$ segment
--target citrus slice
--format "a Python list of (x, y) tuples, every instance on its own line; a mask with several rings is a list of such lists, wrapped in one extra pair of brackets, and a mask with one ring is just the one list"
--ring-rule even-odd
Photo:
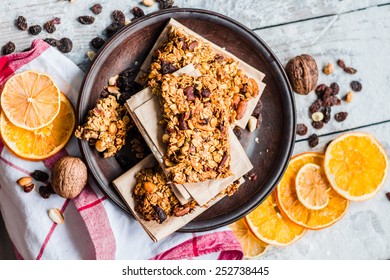
[(1, 108), (10, 122), (16, 126), (28, 130), (35, 130), (48, 125), (56, 118), (60, 110), (60, 91), (49, 76), (32, 71), (27, 71), (13, 76), (5, 83), (1, 98)]
[(259, 206), (253, 211), (245, 217), (247, 224), (255, 236), (264, 242), (273, 245), (282, 246), (286, 246), (298, 240), (306, 233), (306, 229), (293, 223), (282, 215), (276, 203), (276, 199), (273, 193)]
[(388, 158), (383, 148), (372, 135), (363, 133), (347, 133), (337, 138), (331, 142), (326, 151), (324, 167), (327, 178), (335, 191), (347, 199), (354, 201), (363, 201), (373, 197), (384, 183), (388, 170)]
[(251, 231), (248, 227), (244, 217), (243, 218), (229, 225), (235, 235), (239, 241), (243, 249), (244, 253), (244, 257), (247, 259), (256, 259), (266, 251), (268, 244), (258, 239)]
[(349, 201), (338, 194), (333, 190), (327, 181), (327, 193), (329, 201), (324, 208), (317, 210), (312, 210), (305, 207), (298, 198), (296, 186), (296, 177), (300, 169), (306, 164), (311, 163), (320, 166), (320, 173), (323, 173), (323, 165), (324, 157), (321, 153), (304, 153), (297, 156), (292, 159), (284, 175), (276, 189), (277, 198), (277, 202), (280, 209), (290, 220), (299, 225), (308, 229), (316, 230), (324, 228), (332, 225), (342, 218), (348, 209)]
[(318, 210), (324, 208), (329, 203), (329, 198), (327, 192), (330, 187), (327, 181), (326, 176), (321, 170), (320, 166), (315, 164), (309, 163), (303, 166), (298, 172), (295, 182), (298, 200), (307, 208), (313, 210)]
[(52, 123), (45, 127), (34, 131), (25, 130), (14, 125), (9, 121), (3, 112), (1, 113), (0, 122), (0, 130), (1, 136), (4, 142), (10, 150), (20, 157), (31, 160), (43, 160), (53, 155), (62, 149), (68, 142), (73, 132), (75, 125), (75, 112), (70, 102), (65, 95), (61, 94), (61, 105), (59, 113)]

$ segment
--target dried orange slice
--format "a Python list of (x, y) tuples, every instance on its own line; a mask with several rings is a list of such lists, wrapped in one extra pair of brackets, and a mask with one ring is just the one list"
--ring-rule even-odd
[(285, 246), (291, 244), (301, 238), (307, 231), (304, 227), (297, 225), (282, 215), (276, 203), (276, 199), (273, 193), (259, 206), (253, 211), (245, 217), (247, 224), (255, 236), (264, 242), (272, 245)]
[(320, 173), (324, 174), (323, 167), (324, 157), (321, 153), (304, 153), (297, 156), (292, 159), (284, 175), (276, 189), (277, 198), (277, 202), (280, 209), (290, 220), (299, 225), (308, 229), (316, 230), (324, 228), (332, 225), (342, 218), (348, 209), (349, 201), (338, 194), (333, 190), (327, 181), (327, 192), (329, 201), (324, 208), (317, 210), (312, 210), (305, 207), (298, 198), (296, 186), (296, 177), (300, 169), (306, 164), (311, 163), (320, 166)]
[(247, 259), (256, 259), (266, 251), (268, 244), (258, 239), (251, 231), (248, 227), (244, 217), (243, 218), (229, 225), (235, 235), (239, 241), (243, 249), (244, 253), (244, 257)]
[(384, 183), (388, 172), (388, 158), (383, 148), (375, 138), (374, 136), (364, 133), (347, 133), (337, 138), (331, 142), (326, 151), (324, 164), (326, 176), (335, 191), (347, 199), (354, 201), (363, 201), (372, 198), (378, 191)]
[(53, 155), (62, 149), (68, 142), (73, 132), (75, 125), (75, 112), (70, 102), (63, 93), (61, 96), (61, 104), (60, 111), (56, 118), (47, 126), (34, 131), (26, 130), (13, 125), (7, 118), (3, 112), (1, 113), (0, 122), (0, 130), (1, 136), (4, 142), (10, 150), (20, 157), (31, 160), (43, 160)]
[(60, 91), (51, 78), (47, 75), (31, 71), (27, 71), (22, 73), (14, 75), (8, 80), (4, 86), (1, 97), (1, 106), (2, 110), (10, 122), (15, 125), (26, 130), (35, 130), (48, 125), (56, 118), (60, 110)]
[(323, 170), (316, 164), (308, 163), (303, 166), (298, 172), (295, 182), (296, 186), (297, 196), (300, 202), (307, 208), (313, 210), (318, 210), (324, 208), (329, 203), (329, 198), (327, 193), (330, 187)]

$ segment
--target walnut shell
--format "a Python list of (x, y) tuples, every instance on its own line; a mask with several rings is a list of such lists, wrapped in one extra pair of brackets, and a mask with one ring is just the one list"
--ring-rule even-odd
[(71, 199), (79, 195), (86, 185), (87, 181), (87, 168), (81, 159), (76, 157), (66, 156), (56, 162), (51, 175), (51, 181), (53, 189), (55, 193), (62, 197)]
[(317, 84), (318, 78), (318, 68), (316, 62), (313, 57), (307, 54), (303, 54), (289, 60), (286, 66), (286, 71), (292, 87), (294, 91), (300, 94), (305, 95), (314, 90)]

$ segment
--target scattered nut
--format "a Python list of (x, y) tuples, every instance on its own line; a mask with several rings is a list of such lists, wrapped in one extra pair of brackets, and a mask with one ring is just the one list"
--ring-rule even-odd
[(35, 186), (35, 184), (31, 183), (29, 184), (24, 186), (24, 192), (27, 193), (32, 192), (30, 191), (34, 190)]
[(237, 107), (236, 114), (237, 112), (236, 119), (239, 120), (243, 117), (243, 116), (247, 108), (247, 101), (243, 100), (239, 102)]
[(23, 177), (21, 178), (16, 182), (22, 187), (26, 186), (32, 183), (32, 178), (30, 177)]
[(257, 127), (257, 120), (258, 122), (257, 118), (256, 118), (253, 116), (251, 116), (248, 122), (248, 128), (250, 132), (253, 132)]
[(95, 147), (98, 152), (104, 152), (106, 150), (106, 146), (104, 142), (102, 140), (98, 140), (95, 144)]
[(183, 216), (187, 214), (190, 210), (190, 207), (188, 206), (186, 207), (175, 207), (174, 211), (174, 215), (177, 217)]
[(167, 134), (164, 134), (162, 138), (162, 139), (164, 143), (168, 143), (170, 138), (171, 137)]
[(317, 65), (313, 57), (306, 54), (299, 55), (294, 58), (290, 59), (286, 66), (286, 71), (290, 81), (293, 90), (299, 94), (307, 95), (310, 92), (316, 87), (318, 79), (318, 70)]
[(120, 94), (119, 89), (117, 86), (110, 86), (112, 85), (105, 87), (105, 89), (109, 92), (113, 94), (118, 94), (116, 95)]
[(60, 211), (60, 210), (56, 208), (53, 208), (49, 210), (48, 213), (49, 216), (52, 220), (54, 222), (57, 224), (62, 224), (64, 221), (64, 217)]
[(93, 51), (87, 51), (87, 55), (90, 61), (92, 61), (96, 55), (97, 54)]
[(125, 19), (125, 23), (124, 23), (126, 26), (130, 24), (131, 22), (131, 20), (127, 19)]
[(145, 182), (144, 185), (144, 189), (149, 193), (153, 193), (157, 191), (158, 187), (154, 184), (150, 182)]
[(144, 6), (149, 7), (153, 6), (155, 3), (155, 1), (153, 0), (143, 0), (142, 3)]
[(64, 198), (69, 198), (71, 199), (79, 195), (86, 185), (87, 181), (87, 167), (80, 158), (68, 156), (65, 156), (58, 160), (55, 165), (52, 172), (52, 186), (55, 193)]
[(345, 97), (345, 101), (348, 102), (352, 102), (354, 97), (354, 95), (352, 91), (351, 91), (347, 92), (347, 93)]
[(321, 112), (316, 112), (314, 113), (313, 113), (311, 117), (313, 121), (318, 122), (323, 120), (324, 118), (324, 114)]
[(109, 133), (114, 135), (116, 134), (118, 129), (117, 128), (116, 124), (113, 122), (111, 122), (109, 126), (108, 131)]
[(110, 86), (114, 86), (118, 83), (117, 82), (119, 75), (117, 75), (112, 77), (111, 77), (108, 82), (108, 83)]
[(329, 63), (325, 66), (324, 66), (322, 70), (324, 74), (329, 75), (333, 73), (334, 72), (334, 68), (333, 64)]

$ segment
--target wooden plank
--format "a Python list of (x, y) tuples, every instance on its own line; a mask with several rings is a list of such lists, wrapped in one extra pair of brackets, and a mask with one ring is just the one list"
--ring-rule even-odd
[[(129, 10), (133, 7), (139, 5), (140, 0), (115, 1), (103, 0), (99, 1), (93, 0), (81, 0), (71, 3), (65, 0), (22, 0), (18, 1), (8, 0), (2, 0), (0, 6), (0, 47), (10, 40), (15, 42), (18, 52), (30, 46), (31, 42), (34, 38), (41, 38), (52, 37), (57, 38), (68, 37), (73, 40), (74, 46), (72, 52), (66, 55), (85, 70), (90, 66), (86, 54), (89, 49), (89, 43), (92, 38), (102, 34), (105, 27), (109, 25), (111, 21), (110, 16), (111, 12), (116, 9), (122, 10), (129, 19), (133, 17)], [(213, 1), (207, 0), (176, 0), (175, 4), (181, 7), (190, 7), (208, 9), (227, 15), (241, 22), (251, 28), (258, 28), (332, 14), (351, 11), (389, 2), (390, 0), (373, 0), (355, 1), (351, 0), (341, 1), (336, 0), (318, 1), (314, 4), (312, 0), (298, 1), (291, 0), (279, 1), (263, 1), (247, 0), (233, 1), (219, 0)], [(62, 24), (57, 26), (57, 31), (53, 34), (49, 34), (43, 31), (37, 36), (32, 36), (15, 28), (14, 21), (19, 15), (23, 15), (27, 18), (29, 25), (38, 24), (42, 25), (48, 20), (55, 16), (62, 18)], [(84, 26), (77, 22), (77, 17), (83, 15), (92, 15), (89, 7), (98, 2), (104, 7), (102, 13), (96, 16), (95, 24)], [(159, 5), (155, 5), (149, 8), (141, 6), (147, 13), (157, 10)]]
[[(390, 119), (390, 111), (388, 107), (390, 103), (390, 78), (389, 73), (390, 57), (388, 53), (390, 46), (390, 6), (381, 6), (332, 17), (320, 18), (306, 22), (302, 22), (256, 31), (258, 35), (270, 45), (281, 61), (284, 66), (290, 58), (303, 53), (311, 54), (316, 60), (320, 69), (328, 63), (334, 64), (335, 70), (332, 75), (327, 76), (321, 72), (319, 82), (329, 84), (336, 81), (340, 86), (340, 94), (342, 98), (350, 88), (350, 81), (355, 80), (361, 81), (364, 90), (355, 94), (354, 102), (348, 103), (342, 100), (342, 105), (332, 107), (332, 120), (320, 130), (312, 129), (308, 108), (316, 98), (314, 92), (307, 96), (295, 94), (298, 123), (303, 122), (309, 127), (309, 133), (304, 137), (298, 137), (298, 139), (304, 138), (313, 133), (321, 134), (353, 128)], [(336, 64), (336, 60), (340, 58), (344, 59), (346, 64), (359, 70), (354, 76), (344, 72)], [(344, 110), (349, 113), (347, 120), (341, 123), (334, 121), (333, 114)]]
[[(333, 226), (319, 231), (309, 231), (299, 241), (285, 248), (279, 248), (273, 247), (265, 253), (262, 258), (267, 259), (390, 259), (390, 216), (388, 211), (390, 203), (386, 197), (386, 192), (390, 192), (390, 178), (387, 178), (385, 184), (373, 199), (363, 202), (351, 202), (349, 209), (345, 216)], [(373, 134), (385, 148), (388, 156), (390, 159), (390, 123), (373, 126), (358, 130), (361, 132), (367, 132)], [(313, 150), (323, 152), (327, 143), (337, 137), (339, 134), (329, 136), (320, 138), (320, 145)], [(298, 154), (309, 150), (307, 144), (303, 142), (296, 144), (294, 154)]]

